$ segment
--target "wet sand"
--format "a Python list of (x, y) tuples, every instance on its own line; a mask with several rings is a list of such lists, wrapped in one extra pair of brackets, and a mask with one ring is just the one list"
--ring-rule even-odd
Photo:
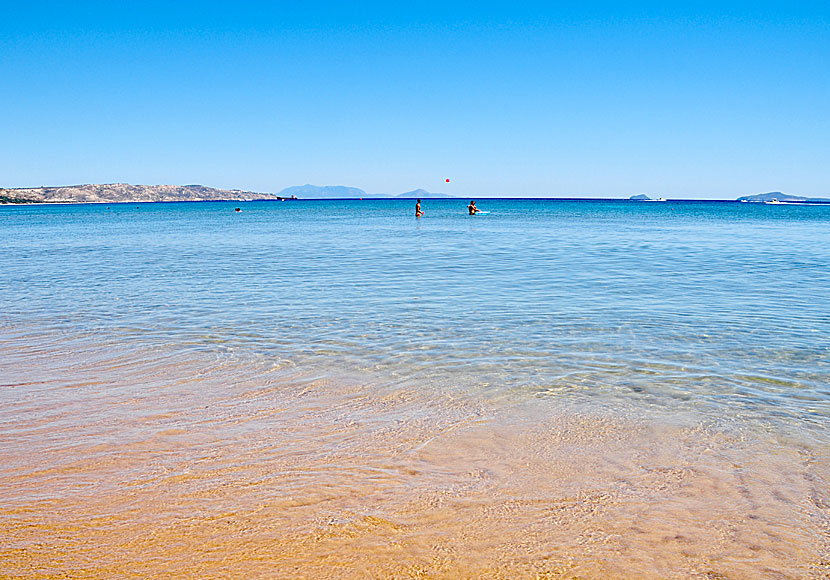
[(612, 408), (539, 398), (487, 397), (480, 393), (450, 392), (403, 378), (332, 369), (315, 374), (287, 365), (220, 354), (103, 350), (92, 345), (71, 351), (29, 337), (25, 347), (6, 345), (11, 374), (3, 380), (3, 409), (0, 413), (0, 578), (730, 578), (830, 578), (830, 459), (827, 446), (805, 434), (799, 441), (773, 429), (664, 409)]

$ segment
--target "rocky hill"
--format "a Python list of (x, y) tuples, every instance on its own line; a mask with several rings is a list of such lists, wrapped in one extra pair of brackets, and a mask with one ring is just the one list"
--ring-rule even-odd
[(177, 186), (173, 185), (90, 184), (83, 185), (52, 187), (0, 189), (0, 198), (13, 202), (56, 203), (104, 203), (178, 201), (202, 201), (274, 199), (278, 196), (271, 194), (257, 193), (239, 190), (225, 190), (196, 185)]

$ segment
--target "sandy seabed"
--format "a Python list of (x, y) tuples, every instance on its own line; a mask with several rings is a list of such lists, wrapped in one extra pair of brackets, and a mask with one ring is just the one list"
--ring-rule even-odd
[(2, 380), (0, 435), (0, 578), (593, 578), (682, 579), (830, 578), (830, 464), (827, 446), (806, 436), (799, 441), (762, 428), (744, 429), (729, 423), (652, 409), (634, 411), (546, 399), (497, 398), (426, 388), (415, 380), (324, 371), (316, 374), (286, 365), (185, 352), (181, 353), (65, 349), (28, 339), (26, 347), (3, 344), (10, 375)]

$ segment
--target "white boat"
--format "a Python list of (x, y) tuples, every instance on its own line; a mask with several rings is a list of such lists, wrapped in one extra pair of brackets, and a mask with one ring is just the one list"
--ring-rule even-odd
[(776, 198), (774, 198), (770, 200), (765, 202), (767, 204), (779, 204), (783, 203), (781, 202)]

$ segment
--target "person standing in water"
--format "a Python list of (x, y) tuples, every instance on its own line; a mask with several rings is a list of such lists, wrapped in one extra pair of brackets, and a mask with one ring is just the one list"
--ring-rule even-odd
[(476, 206), (476, 202), (472, 199), (470, 203), (468, 206), (469, 213), (470, 215), (474, 215), (480, 211)]
[(417, 218), (422, 217), (423, 213), (421, 209), (421, 200), (417, 198), (417, 201), (415, 209), (415, 217)]

